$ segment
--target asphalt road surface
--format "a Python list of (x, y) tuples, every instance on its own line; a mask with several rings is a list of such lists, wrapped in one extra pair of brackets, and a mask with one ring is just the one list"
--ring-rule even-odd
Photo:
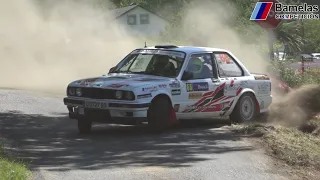
[[(313, 69), (314, 68), (320, 68), (320, 60), (315, 60), (312, 62), (305, 62), (304, 64), (306, 69), (309, 68)], [(288, 67), (293, 69), (296, 70), (301, 68), (302, 67), (302, 63), (300, 62), (296, 62), (294, 63), (293, 63), (289, 65), (288, 66)]]
[(259, 148), (255, 148), (250, 142), (232, 134), (226, 127), (217, 127), (213, 124), (205, 125), (185, 125), (179, 128), (160, 134), (148, 134), (145, 127), (95, 125), (92, 134), (84, 136), (77, 133), (76, 121), (68, 119), (66, 108), (62, 102), (62, 98), (51, 97), (18, 90), (9, 90), (1, 89), (0, 94), (0, 137), (5, 138), (8, 146), (12, 147), (9, 151), (22, 158), (31, 162), (31, 167), (34, 174), (34, 179), (63, 180), (91, 179), (96, 180), (161, 180), (165, 179), (180, 180), (233, 180), (268, 180), (287, 179), (285, 173), (281, 172), (278, 168), (272, 167), (273, 163)]

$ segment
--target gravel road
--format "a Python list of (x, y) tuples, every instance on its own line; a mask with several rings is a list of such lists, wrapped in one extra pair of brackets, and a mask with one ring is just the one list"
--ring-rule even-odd
[(286, 179), (286, 175), (276, 168), (272, 167), (273, 162), (260, 150), (252, 146), (248, 141), (234, 135), (224, 127), (215, 127), (218, 125), (185, 125), (179, 128), (160, 134), (148, 134), (145, 127), (95, 125), (92, 134), (84, 136), (77, 134), (76, 121), (68, 119), (66, 108), (62, 102), (62, 98), (52, 97), (19, 90), (1, 89), (0, 94), (0, 137), (5, 138), (13, 153), (24, 159), (31, 161), (31, 167), (34, 172), (34, 179), (63, 180), (91, 179), (96, 180), (161, 180), (165, 179), (184, 180), (234, 180), (271, 180)]

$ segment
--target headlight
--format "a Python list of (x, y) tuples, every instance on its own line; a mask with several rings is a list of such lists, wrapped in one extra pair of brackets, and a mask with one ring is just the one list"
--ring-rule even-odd
[(123, 95), (123, 92), (121, 91), (117, 91), (116, 90), (115, 95), (117, 99), (121, 99)]
[(82, 89), (80, 88), (76, 88), (76, 91), (75, 92), (77, 96), (82, 96)]
[(69, 88), (68, 90), (68, 94), (72, 96), (76, 95), (75, 94), (75, 88)]
[(129, 92), (126, 92), (125, 98), (128, 100), (133, 100), (134, 96), (132, 92), (128, 91)]

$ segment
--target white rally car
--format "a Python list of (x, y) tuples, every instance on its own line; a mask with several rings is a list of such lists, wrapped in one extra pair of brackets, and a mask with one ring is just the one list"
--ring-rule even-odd
[(181, 120), (202, 119), (223, 119), (229, 122), (241, 122), (253, 120), (257, 115), (268, 111), (268, 108), (272, 101), (271, 88), (271, 81), (267, 75), (259, 74), (251, 74), (241, 62), (228, 50), (203, 47), (190, 47), (167, 45), (159, 45), (154, 47), (147, 47), (134, 50), (130, 53), (118, 64), (109, 71), (108, 75), (85, 79), (77, 80), (69, 84), (67, 88), (67, 95), (64, 99), (64, 104), (68, 107), (70, 119), (78, 119), (78, 129), (80, 133), (90, 133), (93, 122), (116, 124), (127, 124), (132, 125), (147, 122), (149, 126), (155, 130), (162, 130), (166, 127)]

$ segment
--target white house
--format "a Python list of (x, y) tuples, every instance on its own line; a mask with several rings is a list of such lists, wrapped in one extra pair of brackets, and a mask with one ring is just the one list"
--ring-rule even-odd
[(131, 4), (133, 5), (112, 10), (111, 11), (113, 17), (119, 24), (122, 29), (128, 31), (126, 32), (132, 33), (136, 35), (159, 35), (166, 27), (169, 23), (169, 22), (161, 17), (150, 11), (138, 5), (134, 4)]

